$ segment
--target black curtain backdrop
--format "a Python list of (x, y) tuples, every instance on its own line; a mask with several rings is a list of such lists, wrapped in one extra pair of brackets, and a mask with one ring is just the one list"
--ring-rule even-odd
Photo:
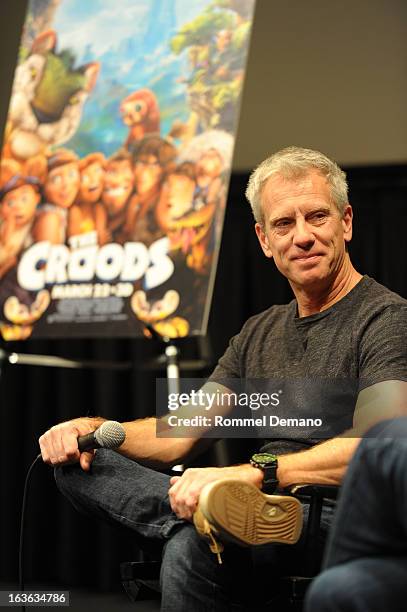
[[(0, 581), (16, 581), (18, 568), (18, 538), (21, 500), (25, 473), (38, 451), (37, 438), (54, 423), (85, 414), (96, 414), (122, 421), (155, 414), (155, 377), (165, 373), (144, 368), (158, 351), (153, 343), (146, 340), (68, 340), (11, 343), (4, 347), (8, 351), (49, 354), (71, 358), (131, 362), (131, 368), (124, 371), (69, 370), (23, 366), (4, 366), (0, 383), (1, 413), (0, 438)], [(55, 488), (51, 469), (41, 464), (35, 470), (28, 504), (25, 572), (27, 581), (64, 584), (68, 587), (87, 586), (103, 590), (119, 587), (119, 563), (124, 560), (137, 560), (139, 553), (129, 533), (114, 526), (94, 522), (77, 514)], [(222, 353), (230, 337), (237, 332), (247, 318), (273, 304), (286, 302), (293, 298), (288, 284), (262, 254), (254, 232), (251, 211), (244, 198), (247, 175), (233, 175), (231, 184), (209, 328), (214, 362)], [(355, 212), (354, 237), (350, 250), (354, 264), (361, 273), (366, 273), (407, 298), (407, 166), (348, 169), (350, 199)], [(196, 340), (182, 342), (182, 355), (189, 358), (197, 355)], [(205, 372), (187, 372), (188, 376), (205, 376), (212, 369), (209, 365)]]

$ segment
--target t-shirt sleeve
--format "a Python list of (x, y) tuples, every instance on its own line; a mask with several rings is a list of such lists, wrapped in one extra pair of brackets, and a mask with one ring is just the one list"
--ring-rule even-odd
[(394, 304), (388, 306), (381, 312), (371, 319), (365, 330), (360, 344), (359, 361), (359, 391), (376, 383), (388, 380), (400, 380), (407, 381), (407, 304)]
[(219, 360), (215, 369), (209, 377), (209, 381), (218, 382), (224, 385), (224, 381), (230, 379), (239, 379), (241, 376), (241, 372), (239, 354), (239, 334), (232, 337), (226, 350), (222, 357)]

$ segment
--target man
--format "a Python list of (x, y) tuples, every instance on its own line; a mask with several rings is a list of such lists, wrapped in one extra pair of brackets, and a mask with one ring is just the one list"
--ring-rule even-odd
[(331, 531), (324, 565), (325, 569), (313, 583), (307, 595), (307, 612), (381, 612), (388, 609), (394, 612), (404, 612), (406, 606), (407, 588), (405, 579), (407, 564), (407, 421), (405, 417), (379, 423), (367, 432), (352, 460), (344, 482), (334, 524)]
[[(316, 380), (325, 381), (323, 398), (317, 409), (321, 414), (328, 410), (333, 423), (341, 419), (347, 434), (319, 443), (308, 436), (287, 439), (283, 429), (277, 430), (273, 441), (265, 448), (280, 456), (271, 458), (272, 473), (281, 488), (297, 483), (340, 483), (357, 445), (360, 433), (372, 423), (405, 410), (407, 367), (406, 350), (407, 306), (406, 301), (356, 271), (346, 248), (352, 236), (352, 209), (348, 202), (345, 175), (336, 164), (319, 152), (291, 147), (273, 155), (259, 166), (250, 179), (247, 195), (253, 209), (258, 239), (266, 257), (272, 258), (293, 289), (295, 300), (284, 306), (275, 306), (248, 320), (239, 335), (235, 336), (204, 389), (211, 393), (220, 387), (229, 392), (223, 381), (243, 379)], [(187, 469), (182, 475), (171, 479), (125, 459), (121, 455), (153, 467), (178, 463), (190, 454), (199, 450), (202, 441), (196, 438), (156, 438), (156, 419), (140, 420), (125, 424), (126, 440), (119, 450), (120, 455), (99, 451), (90, 471), (94, 454), (78, 452), (77, 437), (93, 431), (102, 421), (97, 418), (81, 418), (56, 426), (41, 437), (40, 443), (44, 461), (56, 467), (70, 461), (79, 461), (82, 471), (76, 466), (57, 471), (57, 483), (79, 509), (120, 521), (133, 529), (142, 546), (160, 545), (163, 549), (162, 579), (162, 610), (227, 610), (255, 597), (255, 590), (248, 588), (250, 553), (232, 544), (225, 547), (223, 563), (220, 567), (190, 523), (204, 486), (226, 478), (241, 482), (243, 491), (262, 487), (263, 479), (270, 480), (267, 462), (262, 465), (257, 462), (222, 468)], [(267, 589), (272, 591), (274, 578), (294, 567), (299, 548), (269, 544), (266, 557), (268, 568)], [(310, 413), (301, 388), (288, 388), (291, 404), (299, 414)], [(345, 380), (339, 402), (336, 385), (331, 393), (331, 380)], [(358, 389), (353, 389), (349, 381), (357, 381)], [(233, 535), (233, 519), (228, 528)]]

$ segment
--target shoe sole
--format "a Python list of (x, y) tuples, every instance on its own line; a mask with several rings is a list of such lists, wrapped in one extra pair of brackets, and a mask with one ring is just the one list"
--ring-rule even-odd
[(292, 544), (297, 542), (301, 534), (303, 518), (302, 506), (298, 499), (289, 496), (267, 495), (261, 492), (256, 486), (236, 480), (226, 479), (206, 485), (201, 493), (198, 508), (216, 532), (227, 539), (248, 545), (258, 545), (274, 542)]

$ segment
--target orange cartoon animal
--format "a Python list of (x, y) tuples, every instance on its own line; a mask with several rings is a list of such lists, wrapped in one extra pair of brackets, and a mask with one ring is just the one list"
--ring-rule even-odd
[(159, 135), (160, 131), (160, 114), (158, 102), (154, 93), (150, 90), (146, 88), (134, 92), (122, 100), (120, 107), (123, 122), (129, 127), (129, 133), (125, 145), (130, 150), (134, 149), (137, 144), (147, 135), (152, 134)]

